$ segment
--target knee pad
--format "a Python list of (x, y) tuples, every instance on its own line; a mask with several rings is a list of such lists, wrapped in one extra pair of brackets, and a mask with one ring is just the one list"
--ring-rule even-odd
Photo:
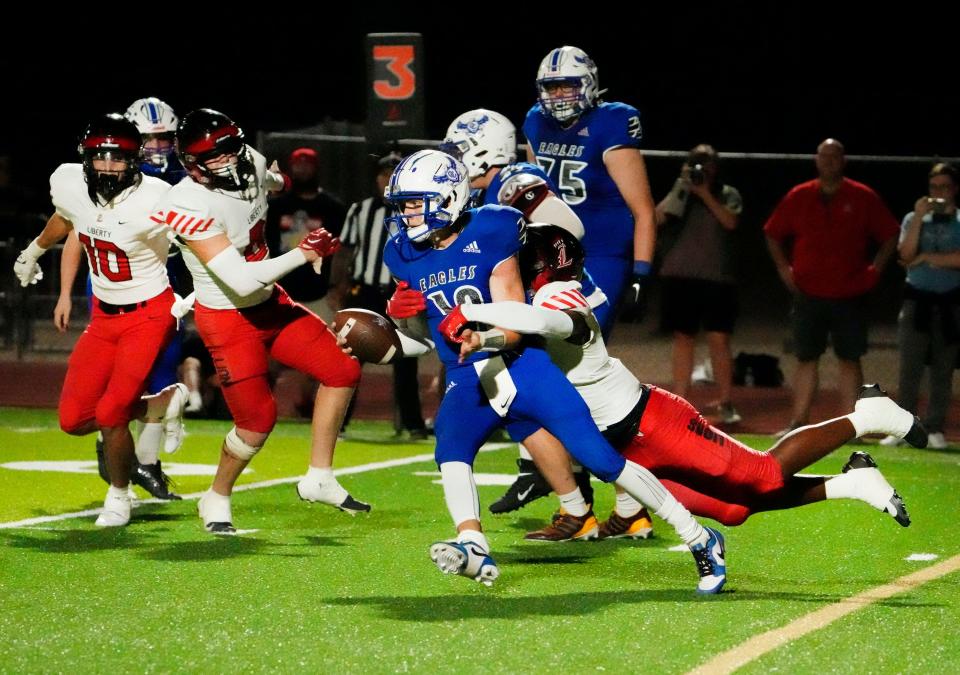
[(226, 435), (224, 443), (224, 448), (228, 454), (242, 461), (250, 461), (260, 450), (264, 446), (251, 446), (241, 439), (237, 432), (237, 428), (233, 427)]

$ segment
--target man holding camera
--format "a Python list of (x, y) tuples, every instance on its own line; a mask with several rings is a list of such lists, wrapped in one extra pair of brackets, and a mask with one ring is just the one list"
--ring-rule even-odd
[(696, 336), (701, 327), (706, 333), (714, 376), (719, 389), (719, 400), (715, 411), (722, 423), (733, 424), (741, 420), (731, 401), (732, 363), (730, 339), (738, 311), (735, 265), (732, 237), (742, 210), (742, 200), (738, 190), (718, 181), (718, 154), (711, 145), (701, 144), (692, 149), (672, 190), (656, 207), (657, 224), (672, 223), (673, 236), (661, 239), (674, 241), (665, 255), (660, 271), (662, 283), (661, 321), (663, 329), (673, 334), (673, 352), (672, 357), (673, 391), (682, 397), (687, 397), (694, 363)]
[[(867, 350), (867, 330), (866, 295), (874, 288), (895, 249), (899, 227), (896, 220), (877, 194), (868, 186), (844, 177), (845, 153), (843, 145), (832, 137), (819, 144), (815, 159), (819, 177), (792, 188), (778, 205), (764, 226), (769, 251), (784, 284), (793, 295), (792, 326), (795, 353), (798, 360), (794, 381), (793, 417), (784, 434), (809, 422), (810, 409), (818, 386), (818, 363), (830, 336), (840, 369), (839, 386), (844, 409), (853, 409), (863, 380), (860, 358)], [(785, 245), (792, 241), (792, 250), (789, 256)], [(877, 253), (869, 257), (873, 246)]]
[[(960, 220), (956, 205), (960, 174), (951, 164), (936, 163), (928, 173), (928, 195), (918, 198), (913, 211), (904, 216), (898, 249), (902, 263), (908, 266), (903, 304), (898, 321), (899, 371), (899, 400), (904, 408), (916, 412), (924, 366), (929, 365), (929, 400), (924, 423), (928, 433), (928, 447), (939, 449), (947, 447), (943, 432), (946, 414), (951, 400), (953, 373), (960, 349)], [(899, 439), (888, 437), (880, 442), (884, 445), (899, 445)]]

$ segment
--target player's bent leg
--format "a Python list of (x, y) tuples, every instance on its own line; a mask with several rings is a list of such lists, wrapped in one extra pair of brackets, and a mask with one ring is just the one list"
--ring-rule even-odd
[(212, 486), (201, 498), (198, 503), (198, 511), (206, 530), (214, 534), (234, 534), (236, 530), (232, 522), (231, 497), (234, 484), (251, 460), (262, 448), (269, 434), (240, 429), (235, 426), (226, 434), (223, 444), (220, 459)]
[(910, 526), (911, 520), (903, 500), (899, 494), (887, 481), (877, 467), (876, 463), (868, 453), (858, 451), (853, 453), (843, 468), (841, 475), (827, 478), (824, 485), (826, 499), (851, 498), (863, 501), (894, 518), (902, 527)]

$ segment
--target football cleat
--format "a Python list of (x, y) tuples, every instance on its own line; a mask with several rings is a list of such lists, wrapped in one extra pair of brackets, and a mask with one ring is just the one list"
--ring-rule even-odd
[(145, 465), (135, 461), (131, 474), (131, 481), (145, 490), (156, 498), (164, 500), (179, 500), (183, 498), (169, 490), (171, 480), (162, 470), (159, 459), (155, 464)]
[(867, 452), (855, 451), (851, 455), (848, 461), (842, 468), (842, 474), (855, 474), (861, 479), (862, 499), (876, 508), (889, 514), (903, 527), (907, 527), (912, 523), (903, 499), (887, 481), (879, 470), (875, 461)]
[(552, 489), (535, 465), (532, 460), (518, 459), (517, 463), (519, 471), (517, 478), (501, 498), (489, 506), (490, 512), (495, 514), (508, 513), (519, 509), (537, 499), (550, 494)]
[(99, 527), (119, 527), (127, 525), (130, 521), (131, 507), (131, 501), (128, 494), (121, 496), (115, 496), (109, 488), (105, 499), (102, 511), (96, 520), (95, 525)]
[(454, 541), (447, 541), (434, 543), (430, 548), (430, 558), (444, 574), (456, 574), (470, 578), (488, 587), (492, 586), (494, 581), (498, 578), (500, 573), (496, 564), (486, 551), (476, 543), (471, 541), (458, 542)]
[(352, 516), (362, 512), (371, 512), (371, 504), (364, 503), (352, 497), (335, 481), (326, 485), (304, 476), (297, 484), (297, 493), (300, 499), (304, 501), (324, 503), (347, 513)]
[(696, 544), (689, 547), (694, 557), (700, 578), (697, 590), (697, 594), (718, 594), (726, 582), (725, 554), (725, 544), (723, 534), (711, 528), (704, 528), (708, 535), (708, 541), (704, 544)]
[(599, 529), (597, 520), (592, 510), (583, 516), (575, 516), (562, 511), (555, 517), (551, 524), (539, 530), (531, 532), (525, 535), (526, 540), (535, 541), (558, 542), (576, 540), (588, 540), (597, 538)]
[(198, 511), (207, 532), (218, 535), (231, 535), (236, 534), (236, 529), (232, 523), (231, 507), (229, 498), (216, 495), (217, 499), (209, 499), (211, 491), (207, 491), (198, 501)]
[(166, 389), (174, 388), (174, 391), (168, 403), (163, 419), (164, 439), (163, 450), (167, 453), (174, 453), (181, 447), (185, 434), (183, 422), (184, 410), (189, 399), (189, 391), (184, 383), (175, 383)]
[(926, 448), (928, 443), (928, 435), (919, 418), (897, 405), (878, 384), (870, 384), (862, 387), (855, 406), (857, 413), (866, 412), (870, 414), (871, 418), (877, 421), (877, 428), (870, 433), (884, 433), (902, 438), (910, 445), (917, 448)]
[(634, 516), (622, 517), (613, 510), (608, 519), (599, 525), (599, 538), (604, 539), (608, 538), (612, 539), (617, 538), (648, 539), (653, 536), (653, 525), (649, 513), (645, 508), (641, 508)]

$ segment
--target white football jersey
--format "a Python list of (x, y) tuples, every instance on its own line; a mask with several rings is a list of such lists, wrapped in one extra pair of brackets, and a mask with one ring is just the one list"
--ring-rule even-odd
[(105, 206), (91, 202), (81, 163), (60, 165), (50, 177), (51, 197), (57, 213), (72, 224), (87, 254), (94, 296), (107, 303), (121, 305), (131, 304), (155, 297), (169, 286), (166, 264), (169, 247), (166, 228), (152, 221), (151, 216), (157, 204), (171, 188), (162, 180), (144, 175), (139, 185), (127, 189)]
[(546, 284), (538, 291), (533, 300), (533, 305), (558, 310), (574, 310), (583, 313), (593, 334), (585, 345), (576, 345), (561, 339), (548, 339), (545, 344), (552, 360), (565, 374), (589, 407), (593, 420), (601, 431), (625, 418), (638, 402), (641, 394), (640, 381), (617, 359), (609, 356), (597, 321), (592, 312), (588, 301), (580, 291), (580, 284), (574, 280)]
[(225, 233), (231, 243), (247, 261), (263, 260), (269, 256), (265, 235), (268, 191), (277, 185), (278, 178), (266, 169), (266, 159), (259, 153), (249, 147), (255, 168), (255, 183), (245, 191), (212, 190), (189, 178), (183, 180), (171, 189), (163, 203), (158, 206), (153, 218), (171, 228), (180, 243), (186, 265), (193, 278), (197, 302), (205, 307), (217, 309), (243, 308), (257, 305), (269, 299), (273, 290), (272, 284), (246, 296), (239, 296), (219, 281), (183, 242), (204, 240)]

